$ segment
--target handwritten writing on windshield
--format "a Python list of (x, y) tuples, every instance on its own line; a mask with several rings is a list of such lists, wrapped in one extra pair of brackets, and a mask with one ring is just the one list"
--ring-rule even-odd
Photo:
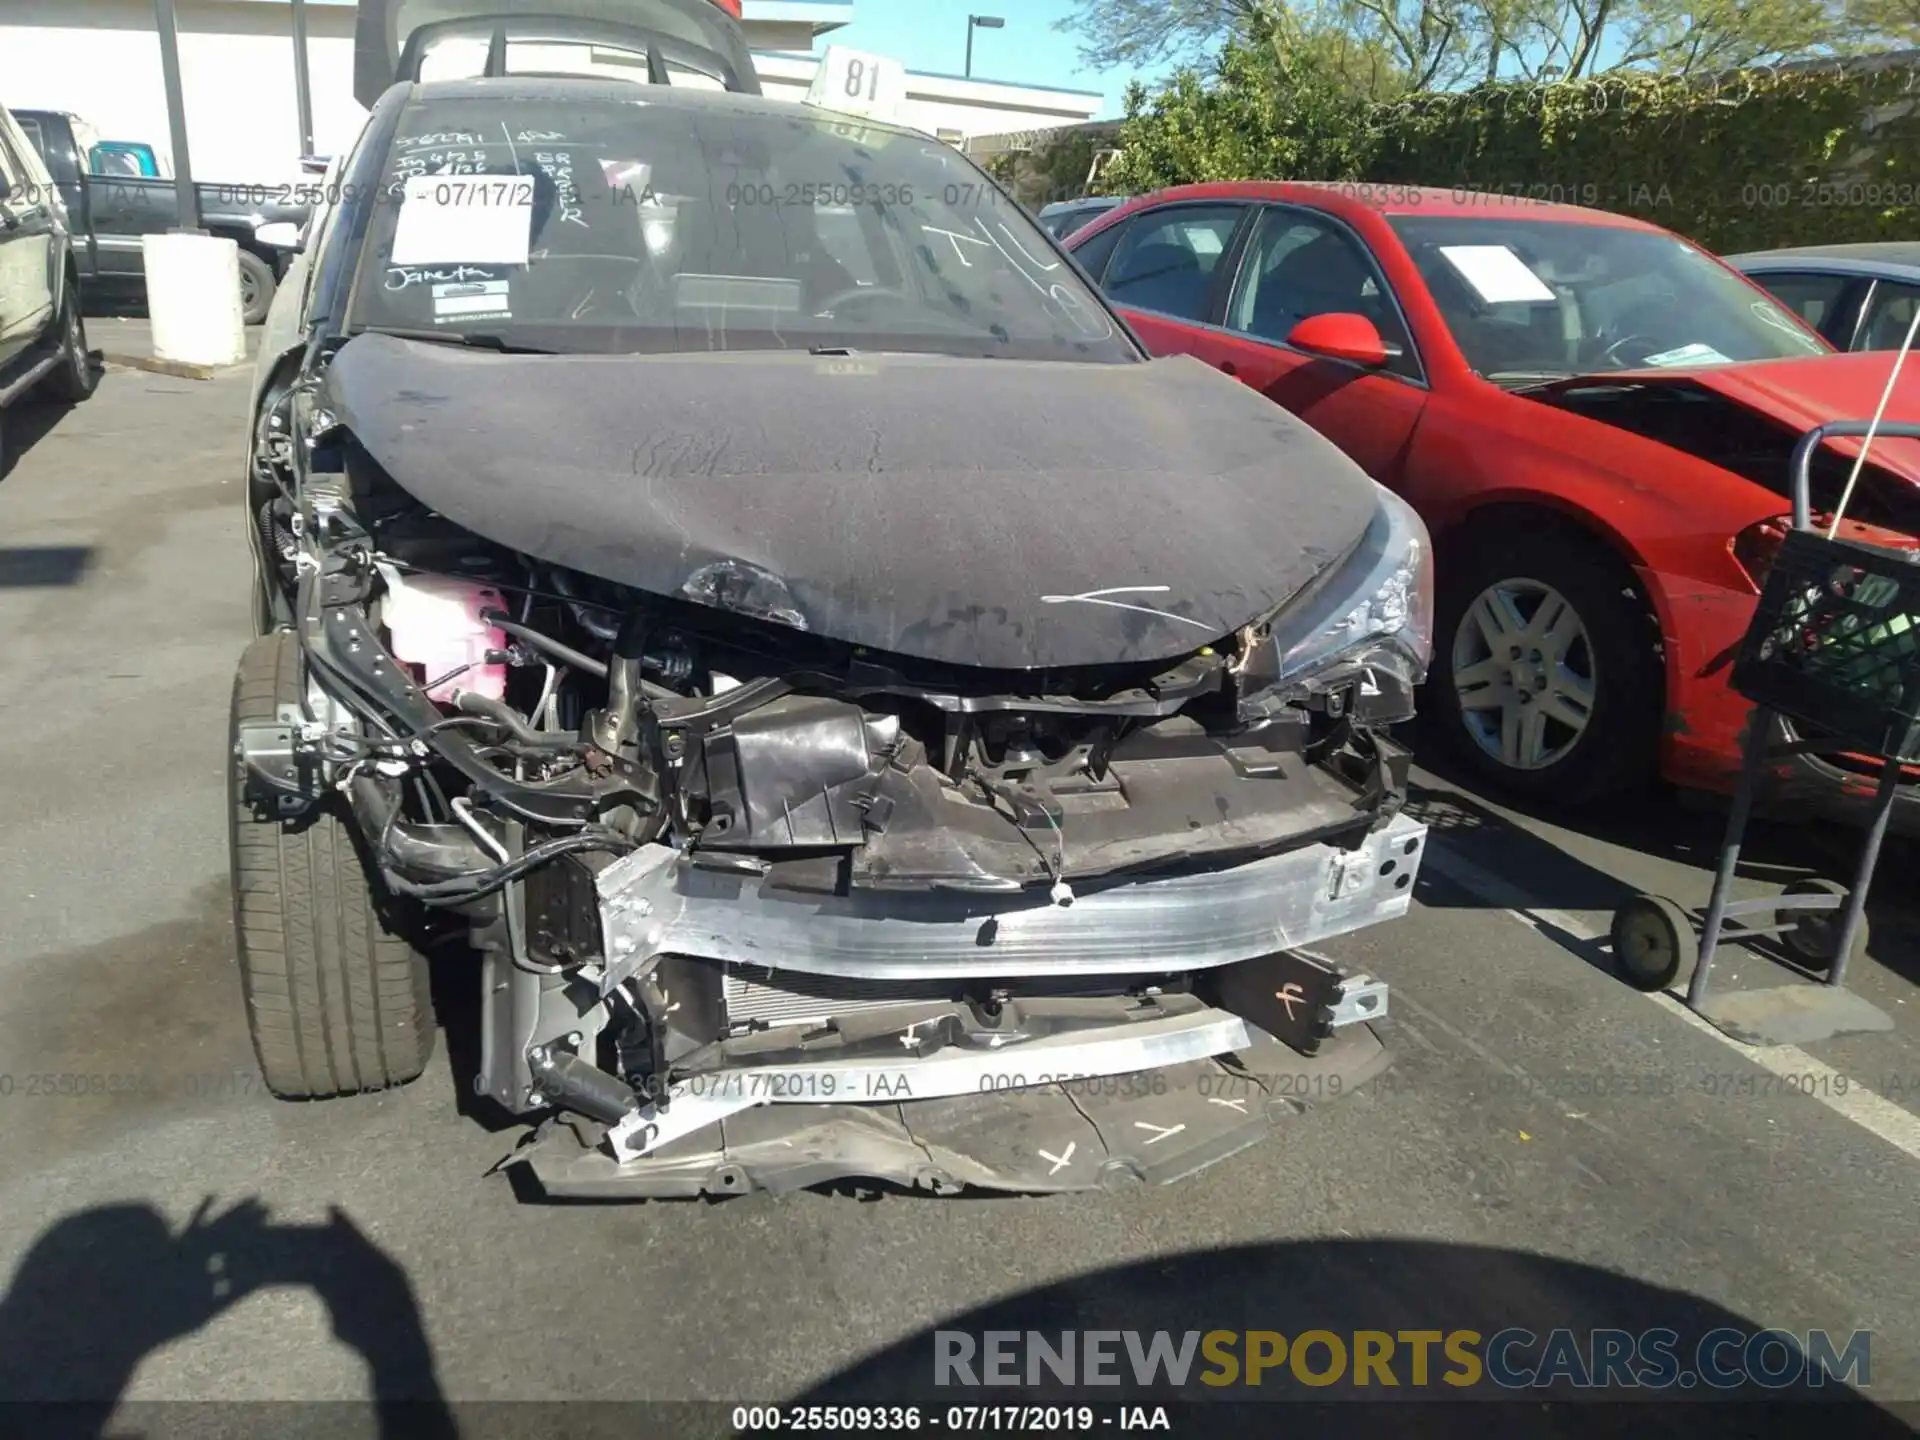
[[(520, 146), (548, 146), (568, 140), (563, 131), (535, 128), (511, 129), (502, 122), (500, 139), (490, 140), (477, 133), (451, 130), (400, 138), (394, 146), (392, 193), (396, 199), (409, 179), (426, 175), (471, 175), (489, 173), (490, 164), (511, 162), (514, 172), (522, 173)], [(554, 181), (559, 222), (589, 228), (575, 174), (575, 158), (570, 149), (537, 149), (531, 161)]]
[(388, 291), (401, 291), (420, 284), (461, 283), (496, 278), (493, 268), (466, 266), (438, 267), (390, 266), (387, 272), (383, 288)]
[(535, 153), (534, 162), (552, 179), (556, 192), (560, 223), (590, 228), (583, 211), (580, 191), (575, 177), (574, 158), (571, 151), (560, 150), (544, 151)]
[(480, 135), (467, 132), (444, 131), (412, 137), (402, 137), (395, 142), (396, 151), (402, 152), (472, 146), (485, 143)]
[(427, 175), (471, 175), (483, 173), (488, 159), (484, 146), (468, 148), (433, 147), (399, 155), (394, 163), (394, 177), (399, 188), (394, 192), (397, 196), (408, 180)]
[(976, 216), (967, 231), (922, 224), (923, 232), (946, 238), (963, 268), (973, 269), (977, 260), (990, 264), (996, 253), (1012, 271), (1033, 288), (1048, 311), (1066, 321), (1087, 338), (1102, 339), (1112, 334), (1111, 322), (1079, 294), (1078, 287), (1062, 282), (1063, 264), (1057, 259), (1036, 257), (1004, 223), (990, 224)]

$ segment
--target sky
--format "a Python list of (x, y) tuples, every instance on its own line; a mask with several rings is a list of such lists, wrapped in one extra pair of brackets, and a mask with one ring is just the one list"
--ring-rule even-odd
[(1075, 0), (854, 0), (852, 23), (822, 38), (821, 44), (839, 43), (897, 58), (912, 70), (958, 75), (964, 70), (969, 13), (992, 15), (1005, 19), (1005, 28), (974, 30), (974, 78), (1054, 86), (1104, 93), (1106, 102), (1098, 118), (1119, 117), (1130, 70), (1095, 72), (1080, 67), (1077, 38), (1054, 29), (1056, 22), (1078, 9)]

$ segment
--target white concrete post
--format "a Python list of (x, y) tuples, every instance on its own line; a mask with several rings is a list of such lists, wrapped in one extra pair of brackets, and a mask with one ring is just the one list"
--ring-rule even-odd
[(236, 241), (203, 234), (169, 233), (142, 236), (148, 307), (155, 358), (195, 365), (222, 366), (242, 363), (247, 355)]

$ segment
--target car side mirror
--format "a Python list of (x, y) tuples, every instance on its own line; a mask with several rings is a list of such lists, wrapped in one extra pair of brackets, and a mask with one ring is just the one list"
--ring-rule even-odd
[(1371, 369), (1383, 367), (1400, 353), (1397, 348), (1388, 346), (1370, 319), (1357, 313), (1325, 313), (1302, 319), (1288, 335), (1286, 342), (1290, 347), (1315, 355), (1347, 362)]
[(270, 247), (299, 254), (304, 248), (304, 234), (301, 226), (292, 221), (263, 223), (254, 232), (256, 241)]

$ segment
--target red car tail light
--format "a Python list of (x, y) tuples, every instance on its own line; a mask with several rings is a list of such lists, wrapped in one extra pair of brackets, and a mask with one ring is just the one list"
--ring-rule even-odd
[(743, 19), (743, 5), (742, 0), (713, 0), (711, 1), (737, 20)]
[(1755, 593), (1759, 594), (1791, 522), (1788, 517), (1774, 517), (1756, 523), (1743, 530), (1730, 541), (1729, 548), (1734, 559), (1746, 576)]

